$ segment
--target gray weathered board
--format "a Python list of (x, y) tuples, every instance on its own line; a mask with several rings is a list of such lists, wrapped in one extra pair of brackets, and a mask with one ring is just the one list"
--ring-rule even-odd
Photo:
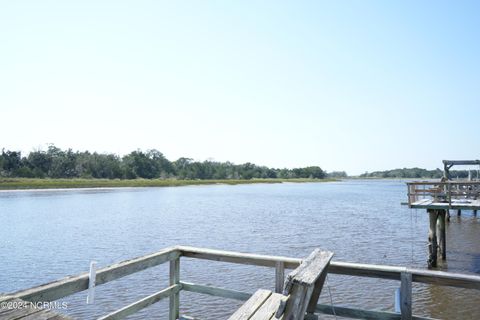
[(228, 319), (231, 320), (268, 320), (272, 319), (303, 320), (307, 312), (313, 316), (327, 271), (328, 266), (334, 253), (316, 249), (294, 270), (287, 277), (284, 294), (274, 293), (272, 291), (260, 289)]

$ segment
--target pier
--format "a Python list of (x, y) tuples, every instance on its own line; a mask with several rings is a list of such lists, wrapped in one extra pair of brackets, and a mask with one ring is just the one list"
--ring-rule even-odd
[[(169, 320), (182, 319), (193, 319), (179, 313), (179, 295), (185, 291), (222, 298), (246, 301), (252, 297), (253, 292), (243, 292), (226, 288), (186, 282), (181, 280), (180, 265), (182, 259), (197, 259), (272, 268), (272, 282), (275, 286), (275, 294), (284, 293), (286, 288), (285, 273), (286, 269), (297, 269), (301, 264), (303, 259), (287, 257), (244, 253), (183, 246), (174, 246), (152, 254), (121, 262), (98, 270), (94, 273), (88, 273), (72, 276), (32, 288), (16, 292), (0, 298), (0, 302), (4, 302), (18, 300), (30, 302), (46, 302), (58, 300), (76, 293), (87, 290), (93, 283), (97, 286), (106, 284), (117, 279), (166, 263), (170, 264), (169, 273), (169, 286), (155, 293), (99, 318), (103, 320), (122, 319), (163, 299), (169, 299)], [(480, 276), (380, 265), (351, 263), (332, 260), (330, 263), (323, 262), (327, 274), (332, 274), (352, 276), (352, 282), (358, 277), (366, 277), (398, 281), (400, 289), (400, 313), (353, 308), (346, 306), (316, 304), (309, 306), (311, 313), (308, 319), (316, 319), (319, 315), (326, 314), (355, 319), (429, 319), (412, 315), (412, 306), (414, 302), (412, 294), (412, 283), (421, 283), (439, 286), (446, 286), (480, 290)], [(0, 313), (0, 320), (10, 319)], [(58, 315), (57, 319), (72, 319)], [(232, 309), (232, 315), (236, 311)]]
[(459, 216), (463, 210), (471, 210), (475, 216), (480, 208), (480, 183), (477, 170), (477, 180), (473, 182), (470, 170), (468, 179), (460, 180), (452, 180), (450, 169), (456, 165), (469, 166), (476, 165), (480, 165), (480, 160), (443, 160), (444, 168), (444, 174), (441, 181), (416, 181), (407, 183), (408, 193), (408, 207), (414, 209), (426, 209), (429, 216), (429, 229), (428, 238), (429, 256), (427, 262), (429, 268), (433, 268), (437, 266), (438, 255), (440, 255), (443, 261), (447, 259), (446, 250), (447, 246), (446, 231), (446, 222), (450, 221), (450, 210), (455, 210)]

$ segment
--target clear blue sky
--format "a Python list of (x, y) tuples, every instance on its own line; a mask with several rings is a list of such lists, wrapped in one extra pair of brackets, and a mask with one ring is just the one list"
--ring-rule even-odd
[(124, 154), (137, 148), (161, 150), (171, 161), (183, 155), (199, 160), (211, 159), (241, 163), (248, 161), (274, 167), (318, 165), (327, 170), (346, 170), (350, 175), (380, 169), (416, 166), (430, 168), (440, 167), (442, 159), (480, 158), (480, 1), (335, 1), (3, 1), (0, 7), (0, 147), (27, 152), (50, 143), (65, 148)]

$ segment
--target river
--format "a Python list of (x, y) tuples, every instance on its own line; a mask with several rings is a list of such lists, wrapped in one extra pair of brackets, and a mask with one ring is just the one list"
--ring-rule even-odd
[[(70, 275), (88, 271), (90, 261), (95, 259), (100, 267), (157, 251), (165, 247), (178, 244), (264, 254), (306, 257), (316, 246), (336, 252), (333, 260), (426, 268), (428, 217), (424, 210), (412, 210), (399, 204), (407, 199), (405, 182), (390, 180), (347, 180), (342, 182), (229, 185), (81, 190), (19, 191), (0, 192), (0, 215), (2, 226), (0, 236), (0, 292), (10, 292), (55, 280)], [(93, 305), (85, 305), (86, 291), (64, 299), (69, 304), (66, 313), (80, 318), (93, 319), (166, 287), (168, 280), (168, 265), (162, 265), (98, 287)], [(270, 269), (186, 259), (181, 266), (181, 280), (252, 292), (259, 288), (274, 288), (274, 272)], [(371, 309), (393, 311), (394, 293), (400, 282), (329, 275), (328, 290), (322, 291), (321, 302)], [(477, 291), (413, 284), (414, 314), (444, 319), (480, 319), (480, 296)], [(460, 218), (455, 213), (447, 227), (447, 262), (439, 264), (441, 270), (480, 275), (480, 222), (471, 212), (464, 212)], [(235, 301), (181, 292), (181, 313), (206, 319), (225, 319), (240, 303)], [(166, 319), (168, 300), (150, 307), (131, 317), (135, 319)]]

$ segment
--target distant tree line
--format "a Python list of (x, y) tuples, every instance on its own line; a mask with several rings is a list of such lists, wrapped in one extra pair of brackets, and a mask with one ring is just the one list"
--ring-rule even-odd
[[(430, 170), (419, 168), (405, 168), (401, 169), (395, 169), (391, 170), (370, 172), (366, 172), (359, 177), (366, 178), (415, 178), (436, 179), (440, 179), (443, 175), (443, 171), (440, 169)], [(468, 178), (468, 170), (454, 170), (450, 172), (451, 178)], [(475, 176), (477, 174), (472, 172)]]
[(332, 172), (328, 172), (327, 175), (328, 178), (334, 178), (336, 179), (341, 178), (347, 178), (348, 176), (346, 172), (344, 171), (334, 171)]
[(194, 161), (189, 158), (181, 158), (175, 161), (169, 161), (159, 150), (134, 151), (122, 157), (115, 154), (108, 154), (84, 151), (63, 150), (51, 144), (46, 151), (34, 151), (23, 157), (21, 152), (2, 149), (0, 157), (0, 177), (51, 178), (91, 178), (114, 179), (134, 179), (138, 178), (153, 179), (165, 179), (169, 178), (184, 179), (242, 179), (265, 178), (307, 178), (322, 179), (326, 177), (326, 173), (318, 166), (290, 169), (275, 169), (248, 163), (237, 165), (230, 162), (202, 161)]

